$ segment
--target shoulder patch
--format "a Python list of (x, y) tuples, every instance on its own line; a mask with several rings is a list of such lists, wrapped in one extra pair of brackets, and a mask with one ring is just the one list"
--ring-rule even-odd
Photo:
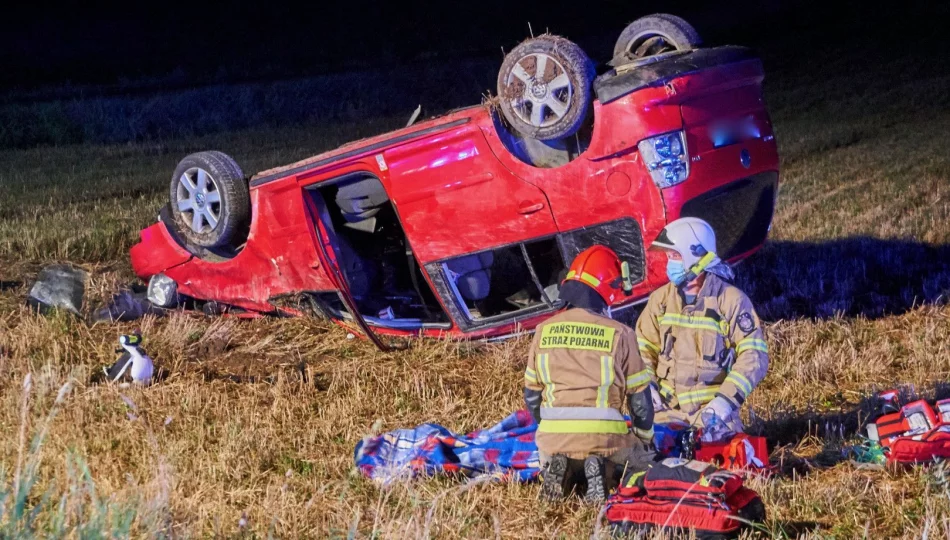
[(742, 312), (739, 316), (737, 320), (737, 324), (740, 330), (748, 334), (755, 329), (755, 325), (751, 314), (747, 312)]

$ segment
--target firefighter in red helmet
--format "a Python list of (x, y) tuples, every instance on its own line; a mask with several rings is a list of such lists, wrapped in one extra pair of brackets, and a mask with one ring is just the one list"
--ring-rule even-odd
[[(549, 500), (563, 497), (573, 485), (586, 483), (585, 499), (591, 502), (602, 501), (606, 496), (609, 482), (619, 469), (648, 460), (653, 456), (653, 405), (649, 391), (652, 374), (639, 355), (635, 331), (608, 317), (609, 305), (632, 290), (626, 265), (607, 246), (595, 245), (580, 253), (573, 262), (558, 294), (568, 308), (537, 326), (530, 350), (525, 376), (524, 399), (538, 424), (536, 437), (541, 463), (542, 495)], [(632, 419), (632, 430), (628, 427), (621, 410), (625, 404)], [(582, 463), (584, 482), (576, 481)]]

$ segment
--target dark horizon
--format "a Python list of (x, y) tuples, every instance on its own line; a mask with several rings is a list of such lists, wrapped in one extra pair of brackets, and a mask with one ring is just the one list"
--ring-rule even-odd
[[(328, 6), (285, 7), (272, 5), (169, 3), (133, 6), (126, 4), (52, 8), (15, 6), (0, 25), (0, 90), (28, 91), (38, 87), (62, 85), (107, 85), (176, 75), (190, 84), (316, 75), (334, 71), (497, 54), (500, 62), (502, 49), (508, 50), (526, 37), (549, 30), (575, 40), (600, 61), (609, 57), (612, 40), (627, 23), (642, 15), (664, 11), (681, 15), (697, 27), (708, 42), (732, 41), (754, 46), (783, 32), (790, 39), (827, 39), (830, 47), (846, 45), (849, 40), (865, 40), (883, 50), (913, 49), (915, 40), (923, 40), (930, 49), (941, 34), (934, 24), (948, 8), (927, 4), (884, 11), (859, 2), (837, 2), (833, 9), (826, 3), (818, 10), (804, 2), (734, 0), (715, 4), (692, 0), (671, 5), (639, 4), (621, 0), (606, 0), (585, 5), (560, 0), (529, 4), (498, 0), (487, 0), (461, 7), (425, 0), (397, 4), (353, 0)], [(861, 27), (884, 22), (913, 29), (903, 40), (895, 28), (894, 35), (862, 35)]]

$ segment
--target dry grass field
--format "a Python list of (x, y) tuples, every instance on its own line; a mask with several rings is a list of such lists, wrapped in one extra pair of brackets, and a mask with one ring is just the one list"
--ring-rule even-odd
[[(201, 137), (129, 144), (55, 146), (0, 151), (0, 537), (168, 537), (575, 538), (598, 534), (597, 509), (574, 503), (552, 505), (538, 502), (538, 485), (465, 484), (456, 479), (416, 480), (382, 490), (353, 471), (353, 447), (366, 434), (434, 421), (460, 432), (488, 426), (519, 407), (526, 340), (494, 344), (417, 342), (409, 352), (384, 353), (326, 323), (300, 319), (240, 321), (183, 314), (131, 323), (89, 325), (67, 316), (34, 316), (23, 303), (30, 282), (45, 263), (68, 260), (92, 272), (87, 301), (100, 303), (133, 279), (126, 252), (142, 227), (154, 221), (173, 167), (187, 152), (215, 148), (235, 156), (248, 174), (399, 125), (403, 117), (314, 128), (251, 129)], [(769, 480), (755, 479), (770, 514), (762, 529), (775, 537), (950, 538), (950, 476), (941, 466), (897, 471), (859, 468), (841, 457), (842, 446), (854, 442), (866, 397), (876, 390), (905, 385), (926, 396), (945, 395), (950, 372), (950, 166), (950, 74), (921, 61), (826, 58), (818, 74), (807, 61), (771, 72), (766, 84), (782, 160), (780, 202), (768, 246), (737, 269), (766, 321), (772, 361), (769, 375), (743, 408), (751, 430), (768, 436), (783, 474)], [(118, 334), (140, 327), (146, 349), (171, 376), (146, 390), (89, 384), (92, 373), (114, 360)]]

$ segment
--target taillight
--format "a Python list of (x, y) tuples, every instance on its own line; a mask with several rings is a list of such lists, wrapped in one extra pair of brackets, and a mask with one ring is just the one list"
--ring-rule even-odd
[(651, 174), (653, 180), (658, 187), (664, 188), (676, 185), (686, 180), (689, 174), (689, 159), (683, 130), (642, 140), (638, 145), (639, 152)]

